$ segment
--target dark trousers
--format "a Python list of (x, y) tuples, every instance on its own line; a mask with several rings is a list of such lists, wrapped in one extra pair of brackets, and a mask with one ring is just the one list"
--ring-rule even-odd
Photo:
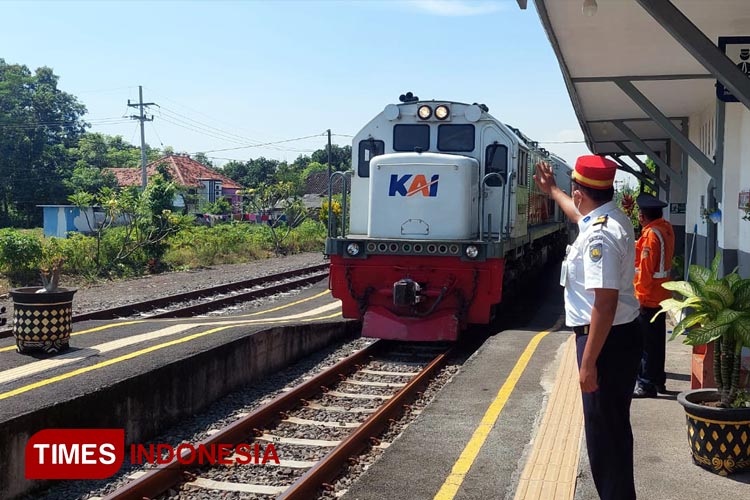
[[(633, 461), (633, 439), (630, 421), (630, 407), (642, 349), (642, 336), (639, 324), (637, 320), (627, 324), (613, 326), (597, 360), (598, 388), (594, 393), (582, 393), (586, 441), (592, 476), (601, 500), (632, 500), (636, 498), (634, 482)], [(577, 332), (576, 339), (578, 361), (579, 367), (581, 362), (588, 335)]]
[(644, 337), (642, 357), (638, 375), (638, 384), (648, 391), (656, 391), (658, 386), (664, 386), (666, 381), (665, 365), (666, 333), (665, 314), (659, 315), (652, 324), (651, 319), (660, 309), (642, 307), (639, 319)]

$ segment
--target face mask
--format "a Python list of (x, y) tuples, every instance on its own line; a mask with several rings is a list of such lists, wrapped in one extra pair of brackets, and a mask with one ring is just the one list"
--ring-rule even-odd
[[(579, 215), (581, 215), (580, 210), (580, 205), (582, 201), (582, 197), (580, 191), (576, 190), (573, 193), (573, 198), (574, 204), (576, 211)], [(577, 202), (576, 200), (577, 197)]]

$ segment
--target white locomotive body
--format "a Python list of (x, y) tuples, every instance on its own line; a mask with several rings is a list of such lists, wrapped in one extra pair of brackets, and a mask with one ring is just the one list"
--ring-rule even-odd
[(523, 272), (540, 267), (552, 253), (560, 252), (567, 241), (567, 225), (554, 203), (532, 183), (533, 166), (540, 161), (551, 162), (563, 188), (569, 188), (569, 167), (558, 157), (551, 155), (517, 130), (493, 118), (485, 105), (440, 101), (421, 101), (407, 93), (399, 105), (390, 104), (354, 137), (351, 188), (351, 208), (337, 225), (331, 212), (326, 252), (331, 258), (330, 287), (335, 297), (342, 299), (344, 317), (364, 319), (363, 335), (410, 340), (453, 340), (467, 323), (488, 323), (493, 308)]

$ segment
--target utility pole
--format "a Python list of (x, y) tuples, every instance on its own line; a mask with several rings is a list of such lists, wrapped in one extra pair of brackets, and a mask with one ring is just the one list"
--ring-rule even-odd
[(128, 98), (128, 107), (139, 107), (139, 115), (131, 115), (130, 118), (140, 121), (141, 151), (142, 184), (142, 188), (145, 189), (147, 185), (147, 170), (146, 172), (147, 159), (145, 147), (145, 121), (153, 121), (154, 117), (152, 115), (149, 119), (144, 112), (144, 107), (156, 104), (154, 103), (143, 103), (143, 97), (142, 86), (139, 85), (139, 103), (131, 103)]
[(328, 172), (328, 177), (330, 181), (330, 178), (332, 173), (331, 158), (331, 130), (329, 129), (327, 130), (328, 144), (327, 154)]

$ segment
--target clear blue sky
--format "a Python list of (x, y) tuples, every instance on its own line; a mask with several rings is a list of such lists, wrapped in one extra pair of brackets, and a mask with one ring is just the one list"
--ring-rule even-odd
[[(0, 56), (10, 63), (51, 67), (60, 78), (60, 88), (73, 94), (86, 105), (93, 131), (119, 135), (138, 145), (137, 122), (118, 118), (136, 111), (126, 107), (127, 100), (137, 101), (138, 85), (144, 86), (144, 99), (162, 105), (154, 109), (155, 121), (146, 126), (147, 143), (170, 145), (178, 151), (194, 153), (307, 136), (331, 129), (334, 133), (352, 135), (403, 92), (412, 91), (422, 98), (486, 103), (494, 116), (521, 129), (539, 142), (583, 140), (553, 51), (530, 1), (528, 10), (520, 10), (515, 0), (483, 1), (343, 1), (125, 2), (3, 2), (0, 6), (3, 21), (0, 33)], [(324, 137), (276, 145), (208, 153), (213, 157), (244, 159), (262, 156), (291, 161), (300, 154), (324, 146)], [(571, 162), (588, 151), (583, 143), (543, 145)], [(335, 143), (350, 144), (351, 138), (336, 136)]]

